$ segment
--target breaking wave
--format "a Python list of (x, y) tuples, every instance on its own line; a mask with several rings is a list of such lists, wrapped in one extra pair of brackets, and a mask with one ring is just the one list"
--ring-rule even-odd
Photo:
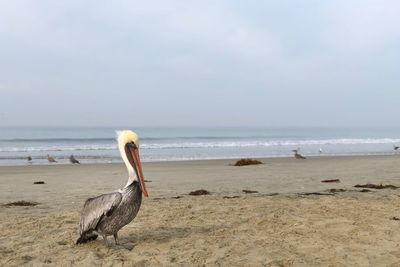
[[(143, 141), (141, 145), (141, 149), (186, 149), (217, 148), (229, 148), (252, 147), (275, 147), (286, 146), (290, 147), (297, 146), (320, 145), (353, 145), (376, 144), (396, 144), (400, 143), (400, 139), (385, 138), (373, 139), (370, 138), (366, 139), (332, 139), (310, 140), (274, 140), (264, 141), (260, 140), (252, 141), (243, 141), (239, 140), (225, 141), (215, 141), (169, 142), (155, 142)], [(105, 143), (86, 144), (82, 139), (78, 139), (80, 144), (45, 145), (37, 146), (12, 146), (1, 147), (0, 152), (29, 152), (74, 151), (85, 151), (108, 150), (117, 150), (117, 145), (114, 139), (94, 139), (98, 141), (113, 141)], [(66, 139), (58, 139), (58, 141), (61, 142)]]

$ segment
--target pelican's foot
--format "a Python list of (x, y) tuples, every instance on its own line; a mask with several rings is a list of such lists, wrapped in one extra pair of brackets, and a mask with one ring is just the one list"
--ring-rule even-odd
[(119, 249), (125, 249), (131, 251), (135, 246), (135, 244), (131, 243), (128, 243), (124, 244), (116, 244), (112, 247), (109, 248), (116, 249), (116, 250)]
[(133, 243), (126, 243), (122, 245), (126, 248), (124, 249), (131, 250), (137, 245)]
[(127, 242), (129, 243), (125, 243), (120, 246), (122, 246), (126, 249), (128, 250), (132, 250), (136, 245), (137, 244), (133, 243)]

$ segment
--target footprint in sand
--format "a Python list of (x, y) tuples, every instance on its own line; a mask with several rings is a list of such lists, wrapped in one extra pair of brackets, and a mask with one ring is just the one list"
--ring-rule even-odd
[(58, 241), (57, 243), (58, 245), (62, 245), (63, 246), (68, 244), (68, 242), (66, 241)]
[(33, 257), (28, 255), (25, 255), (20, 258), (26, 262), (26, 263), (34, 259)]

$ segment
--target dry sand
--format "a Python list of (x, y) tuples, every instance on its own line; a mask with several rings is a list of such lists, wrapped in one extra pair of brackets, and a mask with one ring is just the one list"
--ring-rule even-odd
[[(400, 221), (392, 219), (400, 216), (400, 190), (385, 189), (362, 193), (352, 186), (356, 184), (368, 183), (400, 185), (400, 156), (368, 156), (363, 157), (316, 157), (301, 161), (290, 158), (264, 159), (264, 165), (241, 167), (230, 166), (234, 161), (224, 160), (158, 163), (146, 163), (144, 167), (150, 198), (145, 199), (136, 219), (119, 232), (120, 241), (135, 243), (133, 250), (106, 248), (101, 239), (79, 246), (74, 244), (78, 236), (79, 212), (86, 198), (117, 189), (125, 184), (126, 171), (121, 164), (0, 167), (0, 204), (21, 200), (40, 202), (36, 207), (0, 207), (0, 266), (85, 266), (89, 265), (112, 266), (287, 266), (400, 266)], [(345, 189), (349, 191), (332, 195), (310, 196), (298, 195), (303, 192), (324, 192), (329, 188)], [(201, 188), (209, 190), (212, 194), (208, 196), (188, 196), (189, 192)], [(320, 183), (325, 179), (340, 179), (341, 183)], [(257, 190), (258, 194), (243, 194), (242, 189)], [(47, 184), (33, 185), (37, 180), (43, 180)], [(223, 196), (240, 196), (228, 200)]]

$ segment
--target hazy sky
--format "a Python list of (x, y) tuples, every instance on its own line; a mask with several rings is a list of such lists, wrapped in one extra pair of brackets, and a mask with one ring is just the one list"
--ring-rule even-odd
[(321, 1), (216, 1), (150, 1), (53, 1), (39, 1), (0, 0), (0, 125), (97, 126), (251, 126), (275, 127), (286, 126), (368, 126), (373, 127), (399, 125), (400, 103), (400, 1), (367, 0)]

